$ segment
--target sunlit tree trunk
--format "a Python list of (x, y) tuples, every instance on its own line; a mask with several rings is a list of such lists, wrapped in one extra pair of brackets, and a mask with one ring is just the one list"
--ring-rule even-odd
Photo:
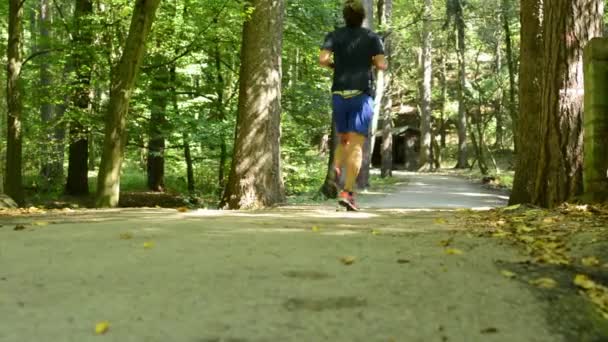
[(285, 197), (280, 164), (281, 81), (281, 64), (284, 6), (284, 0), (251, 0), (246, 2), (252, 9), (252, 14), (244, 24), (241, 51), (240, 88), (234, 151), (231, 170), (225, 193), (219, 206), (233, 209), (250, 209), (270, 206), (282, 202)]
[(466, 37), (465, 33), (466, 25), (464, 19), (464, 8), (463, 0), (455, 0), (456, 7), (455, 18), (455, 23), (457, 31), (457, 48), (459, 72), (458, 103), (458, 160), (456, 168), (469, 168), (467, 148), (467, 111), (465, 102), (466, 98), (465, 92), (466, 88)]
[[(540, 142), (539, 163), (532, 193), (532, 203), (545, 207), (553, 207), (582, 194), (583, 138), (582, 122), (584, 89), (583, 68), (583, 48), (594, 37), (600, 37), (603, 33), (604, 0), (565, 0), (563, 1), (546, 1), (543, 14), (544, 19), (543, 32), (543, 61), (540, 72), (541, 98), (539, 122), (539, 134), (534, 141)], [(526, 153), (527, 148), (521, 152)]]
[(521, 0), (521, 32), (519, 94), (519, 101), (520, 105), (517, 128), (514, 135), (517, 149), (514, 183), (510, 199), (510, 204), (525, 203), (530, 203), (538, 169), (539, 147), (539, 137), (540, 131), (538, 118), (540, 111), (540, 61), (542, 57), (542, 26), (543, 0)]
[[(511, 0), (502, 0), (502, 11), (501, 15), (503, 24), (504, 36), (506, 52), (506, 59), (509, 76), (509, 102), (508, 107), (509, 113), (512, 123), (512, 127), (513, 135), (517, 134), (518, 126), (518, 118), (516, 98), (516, 81), (515, 83), (516, 69), (514, 59), (512, 37), (510, 25), (511, 15)], [(517, 151), (516, 139), (514, 139), (515, 150)]]
[(124, 46), (123, 53), (114, 73), (111, 85), (109, 105), (105, 120), (105, 133), (103, 153), (98, 178), (96, 203), (98, 207), (113, 207), (118, 206), (120, 186), (120, 174), (126, 140), (126, 121), (129, 107), (129, 103), (145, 50), (145, 43), (153, 22), (160, 0), (137, 0), (135, 4), (128, 36)]
[(447, 121), (446, 115), (447, 105), (447, 80), (448, 76), (447, 65), (447, 51), (444, 49), (441, 56), (441, 72), (440, 76), (441, 96), (441, 108), (440, 129), (439, 127), (440, 135), (440, 148), (446, 148), (447, 125), (446, 121)]
[[(362, 164), (356, 182), (358, 189), (364, 189), (370, 186), (370, 173), (373, 142), (375, 138), (373, 132), (377, 123), (377, 102), (374, 111), (374, 115), (372, 119), (372, 123), (370, 126), (370, 134), (363, 145), (362, 156)], [(363, 23), (363, 27), (373, 30), (374, 28), (374, 13), (373, 0), (362, 0), (366, 13), (365, 19)], [(383, 89), (383, 75), (379, 75), (382, 79), (380, 86), (382, 86), (381, 92)], [(376, 82), (376, 98), (378, 94), (378, 85)]]
[[(392, 105), (391, 92), (393, 81), (391, 73), (392, 63), (392, 37), (390, 35), (385, 38), (385, 53), (390, 68), (384, 72), (385, 84), (385, 93), (382, 104), (383, 112), (382, 143), (381, 152), (382, 156), (381, 169), (381, 177), (392, 177), (393, 159), (393, 133), (392, 135), (393, 126)], [(382, 12), (386, 25), (386, 27), (390, 29), (392, 23), (393, 5), (393, 0), (383, 0), (384, 9)]]
[[(222, 72), (221, 61), (222, 58), (220, 46), (220, 38), (218, 35), (215, 39), (214, 47), (213, 60), (212, 62), (215, 66), (215, 79), (216, 107), (215, 119), (222, 124), (226, 119), (225, 98), (225, 84)], [(223, 130), (219, 131), (220, 139), (220, 151), (218, 171), (218, 189), (220, 189), (220, 195), (225, 186), (226, 174), (226, 164), (228, 159), (226, 137)]]
[[(498, 149), (502, 149), (504, 146), (504, 134), (505, 124), (503, 112), (503, 92), (500, 92), (497, 96), (493, 102), (494, 106), (494, 111), (496, 122), (496, 137), (494, 145), (494, 148)], [(503, 68), (502, 65), (502, 59), (501, 44), (500, 33), (496, 39), (495, 54), (495, 69), (497, 77), (500, 77)]]
[(326, 177), (324, 183), (319, 191), (327, 198), (336, 198), (338, 194), (340, 187), (340, 181), (337, 177), (334, 166), (335, 157), (335, 153), (338, 141), (338, 139), (334, 125), (332, 125), (331, 133), (329, 137), (328, 143), (329, 149), (329, 160), (328, 160)]
[(7, 51), (7, 76), (6, 97), (8, 106), (6, 146), (6, 175), (4, 187), (7, 195), (15, 200), (20, 206), (24, 204), (23, 180), (22, 176), (23, 130), (22, 123), (23, 105), (21, 95), (22, 90), (21, 67), (23, 62), (21, 52), (21, 46), (23, 42), (23, 0), (9, 0), (8, 42)]
[(431, 153), (431, 138), (432, 140), (431, 124), (432, 110), (431, 110), (432, 64), (432, 23), (431, 19), (433, 5), (432, 0), (425, 0), (424, 5), (422, 36), (421, 67), (421, 71), (422, 77), (420, 86), (421, 114), (421, 134), (419, 164), (419, 170), (423, 171), (427, 171), (432, 168)]
[(582, 58), (584, 46), (594, 37), (601, 36), (603, 31), (604, 1), (598, 0), (548, 1), (543, 4), (540, 0), (522, 1), (522, 43), (520, 93), (520, 114), (518, 128), (518, 156), (511, 203), (530, 203), (546, 207), (553, 207), (582, 193), (582, 157), (583, 141), (582, 120), (584, 87)]
[(21, 0), (9, 0), (8, 36), (7, 57), (7, 103), (8, 107), (7, 120), (7, 138), (5, 191), (7, 195), (15, 200), (20, 205), (24, 205), (24, 191), (22, 183), (22, 135), (23, 131), (22, 122), (22, 113), (23, 109), (22, 100), (22, 90), (21, 69), (23, 61), (22, 59), (21, 48), (22, 43), (23, 7), (24, 2)]

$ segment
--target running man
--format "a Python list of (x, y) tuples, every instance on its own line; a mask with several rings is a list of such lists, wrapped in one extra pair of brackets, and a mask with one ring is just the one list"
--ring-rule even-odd
[(344, 187), (339, 196), (339, 203), (350, 211), (358, 211), (354, 198), (354, 192), (355, 182), (362, 164), (363, 145), (370, 132), (370, 127), (373, 115), (374, 101), (372, 97), (374, 77), (372, 67), (381, 70), (387, 69), (382, 42), (378, 35), (362, 26), (366, 14), (362, 2), (358, 0), (346, 0), (343, 10), (343, 14), (346, 26), (338, 29), (328, 34), (321, 48), (319, 59), (320, 65), (334, 70), (332, 90), (333, 96), (333, 121), (340, 141), (335, 152), (335, 165), (336, 175), (339, 179), (343, 168), (345, 169), (345, 180)]

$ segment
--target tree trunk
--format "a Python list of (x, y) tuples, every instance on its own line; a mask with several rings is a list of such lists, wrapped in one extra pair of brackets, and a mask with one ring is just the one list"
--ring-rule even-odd
[(441, 72), (440, 76), (441, 96), (441, 107), (440, 130), (440, 147), (445, 149), (446, 145), (447, 127), (446, 121), (447, 95), (447, 61), (447, 51), (444, 50), (441, 56)]
[(543, 49), (543, 61), (540, 72), (541, 78), (541, 98), (539, 122), (539, 134), (534, 140), (540, 142), (538, 169), (535, 179), (531, 199), (533, 204), (551, 208), (582, 194), (583, 138), (582, 122), (584, 89), (583, 68), (583, 48), (594, 37), (600, 37), (603, 33), (604, 0), (572, 0), (570, 1), (547, 1), (544, 8)]
[[(496, 137), (494, 145), (494, 149), (502, 149), (504, 146), (504, 118), (502, 109), (503, 107), (503, 102), (502, 91), (497, 96), (497, 97), (494, 101), (494, 111), (496, 122)], [(502, 69), (502, 56), (500, 42), (501, 42), (500, 37), (497, 37), (495, 51), (495, 62), (496, 74), (498, 78), (497, 81), (499, 81)]]
[(329, 157), (326, 176), (324, 183), (319, 191), (327, 198), (337, 198), (340, 187), (340, 181), (337, 177), (334, 166), (335, 157), (335, 153), (337, 146), (338, 142), (338, 138), (335, 130), (335, 126), (332, 124), (331, 134), (330, 134), (328, 143), (329, 147)]
[(530, 203), (538, 169), (539, 151), (539, 138), (540, 130), (538, 118), (540, 111), (540, 97), (541, 93), (540, 82), (540, 61), (542, 57), (542, 22), (543, 0), (521, 0), (521, 40), (520, 63), (519, 96), (520, 106), (519, 110), (518, 129), (514, 132), (515, 142), (517, 149), (515, 174), (513, 187), (509, 204)]
[(284, 0), (251, 0), (246, 3), (253, 8), (252, 16), (244, 23), (241, 51), (240, 88), (234, 151), (228, 184), (220, 206), (232, 209), (251, 209), (269, 206), (282, 202), (285, 198), (283, 181), (281, 176), (280, 155), (281, 86), (281, 61), (283, 30)]
[[(376, 107), (374, 107), (374, 113), (370, 127), (370, 131), (364, 143), (362, 150), (362, 164), (356, 181), (358, 189), (364, 189), (369, 187), (370, 179), (371, 157), (373, 153), (373, 144), (375, 137), (373, 136), (374, 126), (377, 125), (377, 117)], [(373, 0), (362, 0), (366, 12), (366, 16), (363, 23), (363, 27), (373, 30), (374, 26), (374, 21)], [(376, 96), (378, 95), (378, 84), (376, 90)], [(381, 77), (384, 75), (378, 75)]]
[(365, 18), (363, 22), (363, 27), (372, 30), (374, 29), (374, 13), (373, 0), (362, 0), (363, 5), (365, 9), (366, 14)]
[(431, 142), (432, 136), (431, 127), (432, 109), (431, 111), (432, 77), (432, 23), (431, 18), (433, 5), (431, 0), (425, 0), (424, 7), (422, 35), (421, 67), (422, 81), (420, 85), (421, 113), (421, 134), (419, 164), (419, 171), (427, 171), (432, 168), (431, 155)]
[(466, 89), (466, 59), (465, 54), (466, 52), (464, 11), (463, 6), (463, 0), (456, 0), (456, 5), (455, 22), (457, 30), (458, 43), (457, 50), (458, 55), (459, 75), (458, 100), (458, 162), (455, 168), (469, 168), (467, 149), (467, 112), (465, 103), (466, 99), (465, 93)]
[[(41, 120), (43, 124), (44, 138), (41, 142), (41, 163), (40, 174), (42, 181), (42, 189), (48, 191), (53, 187), (62, 182), (63, 170), (63, 150), (56, 147), (61, 147), (61, 131), (56, 129), (60, 126), (56, 121), (54, 107), (51, 98), (52, 74), (48, 58), (42, 58), (39, 63), (39, 88), (40, 110)], [(39, 33), (39, 41), (37, 45), (38, 52), (42, 52), (51, 48), (51, 44), (52, 34), (51, 30), (52, 24), (52, 12), (50, 6), (50, 0), (40, 0), (38, 13)]]
[(22, 81), (20, 75), (23, 62), (20, 49), (22, 44), (23, 4), (23, 0), (9, 0), (9, 15), (7, 55), (8, 64), (7, 65), (7, 136), (6, 169), (5, 188), (6, 194), (14, 200), (19, 205), (24, 205), (24, 191), (22, 183), (22, 113), (23, 109), (22, 100)]
[[(190, 143), (190, 137), (188, 132), (184, 131), (182, 135), (184, 158), (186, 165), (187, 187), (189, 193), (192, 194), (195, 192), (195, 187), (194, 170), (192, 157)], [(178, 81), (176, 71), (176, 65), (172, 64), (170, 69), (171, 99), (174, 112), (176, 117), (180, 116), (177, 93), (178, 85)]]
[(476, 117), (473, 117), (474, 121), (474, 125), (469, 125), (471, 132), (470, 136), (471, 138), (471, 142), (475, 152), (475, 156), (478, 167), (482, 175), (488, 175), (488, 169), (484, 151), (485, 146), (484, 135), (484, 129), (482, 120), (481, 115), (481, 103)]
[[(508, 108), (512, 123), (512, 130), (514, 137), (518, 131), (518, 118), (516, 98), (516, 84), (515, 79), (516, 73), (513, 53), (510, 23), (510, 8), (511, 10), (510, 0), (502, 0), (502, 17), (505, 40), (507, 65), (509, 76), (509, 103)], [(517, 151), (517, 146), (516, 139), (514, 139), (515, 151)]]
[(188, 133), (183, 133), (184, 155), (185, 160), (187, 168), (186, 167), (187, 177), (187, 188), (189, 193), (192, 194), (195, 192), (195, 184), (194, 173), (193, 162), (191, 154), (190, 141)]
[[(385, 48), (385, 54), (390, 68), (384, 72), (385, 82), (385, 92), (382, 105), (383, 110), (382, 147), (381, 177), (392, 177), (393, 159), (393, 135), (392, 133), (393, 127), (392, 106), (391, 91), (393, 83), (391, 72), (392, 58), (392, 39), (390, 35), (384, 40)], [(393, 0), (383, 0), (384, 10), (381, 12), (387, 27), (390, 28), (392, 24), (393, 4)]]
[(122, 56), (113, 75), (111, 86), (109, 107), (106, 116), (104, 145), (97, 185), (97, 207), (113, 207), (118, 206), (120, 186), (120, 174), (126, 139), (126, 121), (129, 107), (129, 103), (138, 72), (144, 55), (146, 39), (150, 31), (160, 0), (137, 0), (135, 4), (128, 36), (124, 47)]
[[(90, 114), (90, 107), (91, 103), (90, 96), (91, 71), (93, 62), (93, 58), (91, 54), (88, 50), (93, 41), (91, 29), (89, 25), (90, 21), (90, 17), (93, 13), (93, 7), (92, 0), (76, 0), (74, 16), (76, 25), (75, 30), (76, 31), (74, 41), (76, 45), (72, 54), (72, 63), (75, 68), (77, 78), (72, 101), (75, 107), (80, 111), (79, 116)], [(88, 140), (89, 132), (88, 128), (84, 126), (78, 118), (73, 118), (70, 123), (70, 127), (69, 134), (70, 138), (68, 164), (68, 173), (66, 183), (66, 193), (70, 195), (79, 196), (87, 195), (89, 193), (88, 184)]]
[[(157, 192), (164, 192), (165, 150), (165, 142), (166, 118), (165, 113), (167, 109), (168, 101), (168, 92), (167, 86), (170, 80), (169, 71), (167, 67), (158, 67), (153, 72), (150, 91), (151, 101), (151, 106), (150, 110), (151, 114), (148, 131), (147, 176), (147, 185), (149, 190)], [(153, 58), (157, 62), (154, 64), (160, 64), (164, 62), (163, 57)]]
[[(216, 108), (215, 119), (219, 122), (223, 123), (226, 119), (226, 115), (224, 99), (225, 83), (222, 73), (221, 62), (220, 38), (218, 35), (215, 40), (214, 55), (213, 62), (215, 66), (216, 75), (215, 84), (215, 89), (217, 98), (216, 101)], [(227, 150), (226, 137), (222, 129), (219, 133), (220, 137), (220, 153), (218, 171), (218, 187), (220, 197), (225, 185), (225, 180), (227, 156)]]

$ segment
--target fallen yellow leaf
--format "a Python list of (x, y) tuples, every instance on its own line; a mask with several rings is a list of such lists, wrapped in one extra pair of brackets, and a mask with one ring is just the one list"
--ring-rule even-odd
[(463, 254), (463, 251), (459, 250), (460, 249), (449, 248), (445, 250), (445, 253), (449, 255), (459, 255)]
[(557, 282), (554, 279), (545, 277), (546, 278), (541, 278), (531, 281), (530, 280), (530, 284), (534, 285), (540, 288), (549, 289), (555, 288), (557, 286)]
[(96, 324), (95, 329), (95, 333), (99, 335), (105, 334), (109, 329), (109, 324), (107, 321), (103, 321)]
[(513, 272), (507, 270), (503, 270), (502, 269), (501, 274), (504, 276), (508, 278), (515, 278), (517, 275)]
[(147, 249), (154, 247), (154, 242), (147, 241), (149, 242), (144, 242), (143, 247)]
[(576, 275), (574, 280), (574, 284), (584, 289), (591, 289), (595, 287), (596, 285), (594, 281), (593, 281), (588, 277), (585, 275), (580, 274)]
[(353, 256), (347, 256), (340, 258), (340, 261), (345, 265), (351, 265), (355, 262), (356, 258)]
[(513, 211), (518, 209), (522, 206), (519, 204), (515, 204), (517, 205), (514, 205), (503, 208), (504, 211)]
[(589, 257), (587, 257), (582, 259), (582, 264), (585, 266), (590, 267), (599, 266), (600, 264), (600, 260), (597, 258), (593, 256)]
[(313, 232), (317, 232), (321, 229), (317, 226), (312, 226), (312, 230)]

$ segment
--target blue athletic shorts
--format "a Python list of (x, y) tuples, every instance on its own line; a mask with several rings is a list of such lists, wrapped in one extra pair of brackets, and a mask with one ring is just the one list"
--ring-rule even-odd
[(351, 98), (345, 99), (341, 95), (333, 94), (333, 119), (336, 126), (337, 133), (342, 133), (355, 132), (366, 136), (369, 135), (369, 130), (373, 115), (374, 101), (372, 97), (366, 94), (362, 94)]

